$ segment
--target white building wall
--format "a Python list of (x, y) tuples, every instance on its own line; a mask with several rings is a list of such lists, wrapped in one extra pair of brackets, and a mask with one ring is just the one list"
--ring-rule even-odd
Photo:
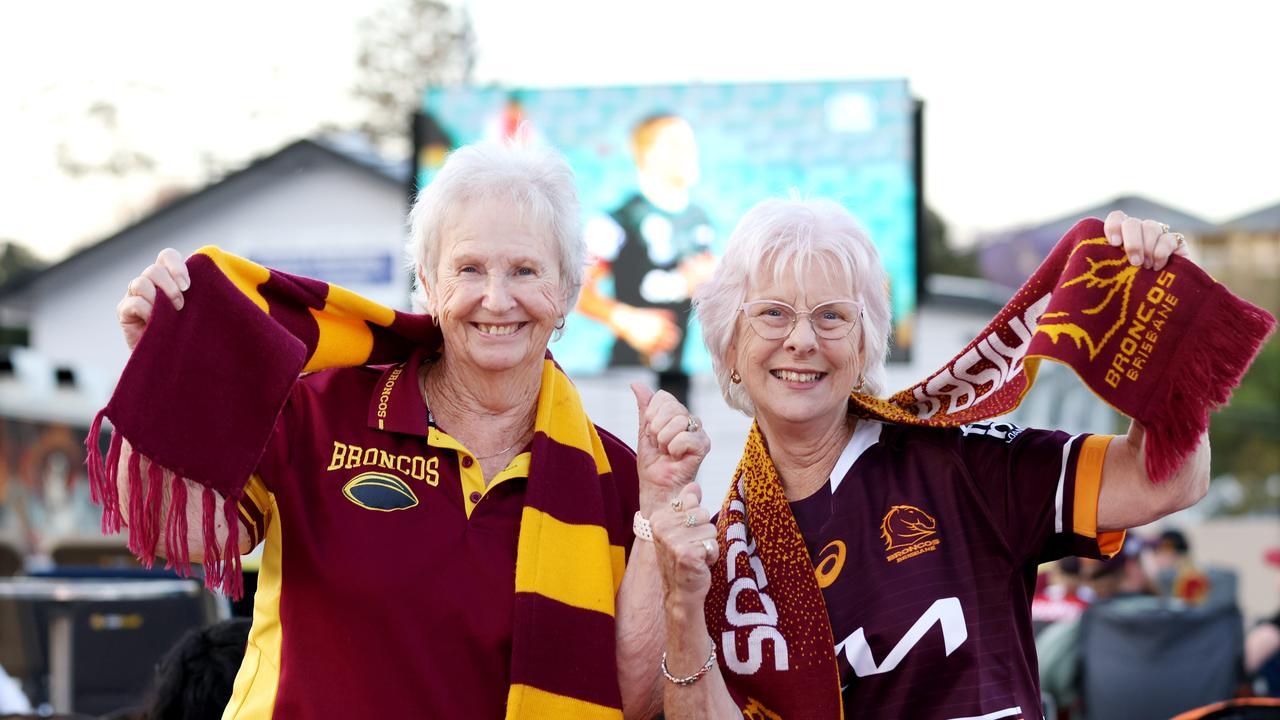
[(115, 307), (130, 280), (155, 259), (161, 249), (172, 246), (185, 255), (205, 245), (216, 245), (239, 255), (303, 260), (384, 257), (390, 262), (390, 283), (351, 283), (349, 289), (399, 309), (408, 309), (408, 275), (401, 270), (406, 198), (394, 183), (383, 181), (360, 170), (326, 162), (276, 173), (269, 166), (236, 180), (233, 186), (212, 187), (190, 204), (158, 217), (97, 251), (91, 251), (27, 291), (32, 349), (51, 364), (76, 367), (83, 388), (90, 394), (109, 392), (129, 355), (116, 324)]

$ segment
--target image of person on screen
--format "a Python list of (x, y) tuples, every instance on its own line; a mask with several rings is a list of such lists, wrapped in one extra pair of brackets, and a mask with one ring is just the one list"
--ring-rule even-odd
[[(608, 366), (645, 365), (657, 373), (658, 386), (688, 404), (689, 377), (682, 360), (693, 291), (709, 276), (715, 262), (710, 250), (715, 233), (704, 211), (691, 201), (691, 191), (700, 176), (697, 142), (688, 121), (672, 113), (655, 113), (644, 118), (633, 127), (630, 143), (637, 171), (637, 189), (615, 210), (590, 221), (586, 229), (587, 246), (592, 259), (577, 310), (605, 324), (616, 337)], [(602, 281), (612, 275), (614, 292), (610, 298), (601, 287)]]

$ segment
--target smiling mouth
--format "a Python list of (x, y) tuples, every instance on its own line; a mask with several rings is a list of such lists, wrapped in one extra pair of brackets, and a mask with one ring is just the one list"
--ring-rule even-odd
[(771, 373), (774, 377), (784, 381), (804, 383), (812, 383), (817, 381), (824, 377), (827, 373), (821, 372), (799, 372), (788, 370), (772, 370)]
[(527, 323), (519, 322), (520, 323), (502, 324), (472, 323), (473, 325), (483, 333), (488, 335), (501, 336), (513, 334), (523, 327)]

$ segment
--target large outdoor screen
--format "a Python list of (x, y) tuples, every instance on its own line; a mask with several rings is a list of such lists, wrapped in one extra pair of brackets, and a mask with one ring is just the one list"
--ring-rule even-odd
[[(676, 331), (664, 340), (616, 336), (606, 326), (575, 311), (552, 351), (570, 373), (599, 372), (612, 364), (645, 363), (659, 370), (672, 366), (692, 374), (711, 370), (696, 318), (688, 317), (688, 294), (722, 249), (739, 218), (752, 204), (769, 197), (830, 198), (852, 210), (874, 240), (889, 274), (894, 320), (893, 357), (907, 358), (916, 303), (918, 191), (914, 103), (905, 80), (881, 81), (580, 88), (576, 89), (442, 88), (427, 92), (415, 134), (419, 188), (430, 182), (450, 148), (488, 138), (553, 146), (567, 157), (576, 174), (588, 247), (596, 261), (584, 297), (596, 294), (671, 317)], [(642, 312), (627, 329), (647, 327)]]

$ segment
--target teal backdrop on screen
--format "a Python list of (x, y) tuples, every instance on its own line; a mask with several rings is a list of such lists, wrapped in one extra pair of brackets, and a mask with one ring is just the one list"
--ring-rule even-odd
[[(712, 250), (718, 254), (741, 215), (753, 204), (767, 197), (830, 198), (850, 209), (873, 238), (890, 277), (896, 343), (902, 351), (907, 349), (916, 306), (915, 283), (917, 269), (914, 104), (906, 80), (534, 89), (455, 87), (430, 89), (421, 108), (439, 124), (454, 146), (504, 136), (504, 117), (515, 98), (524, 121), (521, 137), (528, 142), (548, 144), (563, 153), (574, 169), (586, 222), (619, 207), (636, 189), (636, 172), (630, 148), (631, 130), (639, 120), (667, 111), (689, 121), (697, 141), (702, 176), (692, 191), (691, 202), (704, 210), (716, 232)], [(575, 313), (569, 319), (564, 335), (550, 346), (559, 363), (570, 373), (600, 372), (608, 362), (613, 335), (602, 325)], [(681, 363), (689, 373), (710, 372), (711, 364), (695, 317)], [(419, 187), (429, 183), (437, 167), (421, 166)]]

